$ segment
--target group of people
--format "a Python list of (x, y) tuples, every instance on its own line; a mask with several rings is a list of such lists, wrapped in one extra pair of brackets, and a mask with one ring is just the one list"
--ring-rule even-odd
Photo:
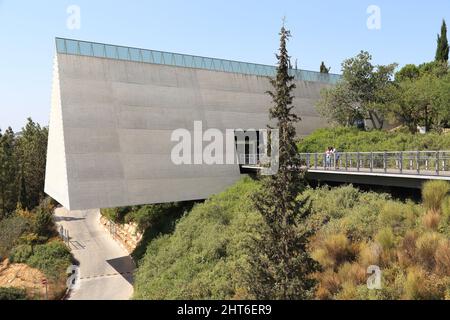
[(332, 161), (334, 162), (332, 167), (339, 168), (339, 158), (340, 156), (335, 147), (329, 146), (325, 152), (325, 168), (331, 168), (332, 166)]

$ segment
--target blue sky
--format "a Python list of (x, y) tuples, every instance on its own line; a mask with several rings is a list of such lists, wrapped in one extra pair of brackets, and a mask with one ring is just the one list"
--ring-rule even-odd
[[(287, 17), (287, 25), (294, 36), (289, 45), (290, 54), (298, 60), (299, 69), (318, 70), (321, 61), (332, 67), (332, 72), (339, 73), (342, 60), (354, 55), (363, 49), (369, 51), (378, 65), (396, 62), (401, 65), (429, 61), (434, 58), (437, 34), (444, 17), (450, 24), (450, 0), (411, 1), (403, 0), (306, 0), (289, 1), (277, 0), (229, 0), (225, 1), (213, 0), (153, 0), (149, 1), (139, 0), (73, 0), (69, 1), (45, 0), (0, 0), (0, 129), (11, 125), (15, 131), (20, 130), (29, 116), (44, 125), (48, 124), (55, 36), (65, 37), (153, 49), (267, 64), (275, 64), (274, 53), (278, 46), (278, 33), (283, 15)], [(381, 10), (381, 30), (368, 30), (366, 23), (369, 16), (366, 11), (369, 5), (377, 5)], [(69, 15), (66, 11), (69, 5), (78, 5), (81, 10), (81, 29), (69, 30), (66, 24)]]

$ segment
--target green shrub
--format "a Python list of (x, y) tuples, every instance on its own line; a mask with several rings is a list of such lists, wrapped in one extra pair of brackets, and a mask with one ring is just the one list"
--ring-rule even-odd
[[(307, 205), (311, 206), (313, 214), (308, 221), (308, 227), (312, 229), (320, 228), (323, 233), (331, 234), (344, 233), (353, 241), (371, 238), (378, 229), (378, 218), (381, 208), (390, 199), (390, 195), (371, 192), (362, 192), (350, 185), (334, 188), (324, 187), (317, 189), (308, 188), (303, 194), (298, 197), (301, 200), (308, 199)], [(416, 209), (411, 205), (413, 210)]]
[(53, 222), (53, 212), (49, 211), (44, 208), (38, 208), (35, 212), (35, 219), (33, 227), (34, 232), (39, 236), (48, 238), (54, 235), (55, 235), (55, 226)]
[(11, 263), (26, 263), (33, 253), (33, 249), (31, 245), (19, 245), (12, 250), (10, 254), (9, 259)]
[(433, 181), (429, 181), (425, 183), (422, 189), (422, 195), (424, 207), (428, 209), (437, 211), (441, 211), (443, 202), (447, 195), (450, 191), (450, 185), (448, 182), (440, 180)]
[(59, 241), (54, 241), (43, 245), (39, 245), (34, 248), (34, 254), (30, 256), (26, 263), (32, 267), (36, 268), (42, 271), (50, 278), (56, 280), (65, 275), (67, 268), (71, 265), (72, 257), (70, 251), (65, 244)]
[(347, 214), (337, 221), (331, 221), (331, 225), (337, 225), (335, 226), (347, 234), (348, 237), (354, 241), (361, 241), (372, 238), (378, 229), (378, 217), (381, 206), (386, 202), (383, 200), (377, 199), (374, 193), (367, 202), (360, 197), (359, 202), (353, 209), (349, 210)]
[(50, 198), (46, 198), (35, 208), (30, 211), (19, 208), (9, 217), (0, 221), (0, 260), (8, 256), (11, 249), (15, 246), (23, 243), (27, 235), (31, 234), (36, 235), (36, 239), (35, 243), (40, 242), (44, 242), (48, 240), (48, 238), (55, 236), (56, 232), (55, 225), (52, 218), (53, 216), (54, 203)]
[(128, 213), (124, 220), (127, 222), (134, 222), (137, 224), (139, 231), (144, 231), (151, 227), (156, 225), (160, 223), (165, 217), (171, 217), (175, 216), (179, 218), (185, 211), (191, 209), (193, 205), (193, 202), (180, 202), (178, 203), (170, 203), (150, 205), (145, 205), (138, 208)]
[(383, 249), (387, 251), (392, 249), (395, 248), (396, 244), (396, 239), (394, 234), (391, 228), (387, 227), (382, 229), (377, 233), (376, 237), (376, 241), (380, 244)]
[(128, 207), (124, 207), (112, 208), (101, 209), (101, 214), (110, 220), (116, 223), (124, 223), (126, 215), (130, 213), (134, 208), (129, 206)]
[[(144, 231), (143, 238), (131, 255), (139, 263), (146, 251), (147, 244), (161, 235), (172, 233), (175, 228), (176, 223), (184, 214), (192, 209), (196, 202), (192, 201), (188, 201), (186, 202), (172, 203), (148, 206), (144, 206), (140, 208), (136, 208), (126, 216), (126, 220), (136, 222), (140, 231)], [(149, 207), (149, 211), (145, 210)]]
[(30, 230), (30, 223), (25, 218), (18, 216), (13, 216), (6, 219), (0, 221), (0, 260), (7, 257), (11, 249), (18, 243), (20, 238), (25, 232)]
[(27, 300), (26, 290), (22, 289), (10, 287), (8, 288), (3, 287), (0, 287), (0, 301), (23, 300)]
[(135, 289), (134, 298), (139, 299), (231, 299), (236, 295), (238, 288), (243, 288), (242, 269), (248, 268), (247, 257), (249, 243), (261, 224), (261, 218), (252, 210), (250, 197), (258, 185), (249, 178), (244, 179), (224, 192), (214, 196), (203, 204), (197, 205), (186, 215), (181, 218), (177, 224), (173, 234), (160, 236), (149, 243), (146, 254), (141, 261), (135, 279)]
[(412, 204), (405, 204), (400, 202), (388, 201), (381, 208), (378, 219), (379, 226), (382, 228), (386, 227), (390, 227), (396, 236), (397, 235), (403, 234), (408, 230), (414, 227), (414, 226), (418, 213)]

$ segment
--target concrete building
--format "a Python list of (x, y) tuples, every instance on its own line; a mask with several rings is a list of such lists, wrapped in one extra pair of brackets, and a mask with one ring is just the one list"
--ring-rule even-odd
[[(45, 192), (70, 210), (75, 210), (202, 199), (221, 191), (241, 178), (239, 165), (175, 165), (171, 160), (171, 151), (176, 143), (171, 141), (171, 135), (174, 129), (183, 128), (193, 131), (194, 121), (202, 121), (204, 130), (214, 128), (221, 130), (237, 128), (246, 129), (266, 128), (268, 121), (268, 110), (271, 104), (270, 98), (265, 92), (272, 89), (267, 76), (275, 75), (276, 67), (247, 63), (102, 44), (58, 38), (56, 41)], [(337, 82), (340, 76), (300, 70), (292, 70), (296, 85), (294, 105), (302, 120), (297, 127), (297, 133), (302, 136), (326, 125), (326, 121), (317, 114), (314, 106), (322, 89)]]

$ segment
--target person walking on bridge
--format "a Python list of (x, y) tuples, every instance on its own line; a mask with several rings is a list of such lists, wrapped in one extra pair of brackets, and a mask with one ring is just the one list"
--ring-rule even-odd
[(325, 153), (325, 170), (328, 170), (331, 166), (332, 149), (332, 147), (328, 147)]
[(333, 147), (332, 153), (334, 157), (334, 165), (335, 169), (339, 169), (340, 165), (339, 164), (340, 157), (340, 153), (337, 151), (335, 147)]

